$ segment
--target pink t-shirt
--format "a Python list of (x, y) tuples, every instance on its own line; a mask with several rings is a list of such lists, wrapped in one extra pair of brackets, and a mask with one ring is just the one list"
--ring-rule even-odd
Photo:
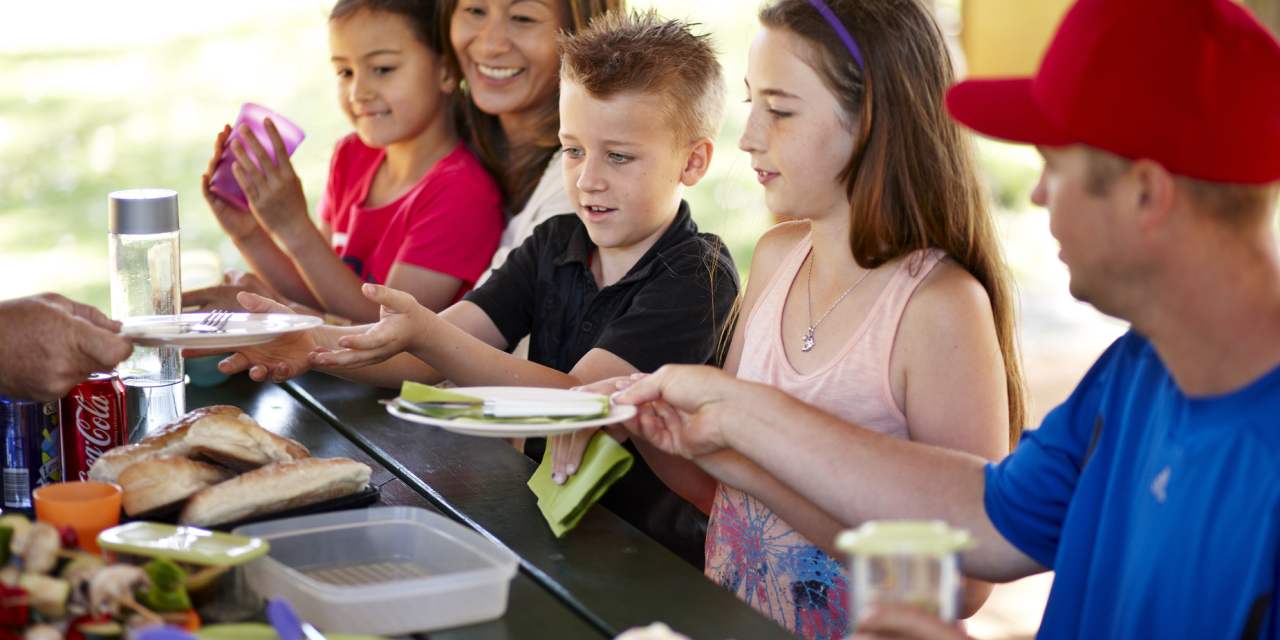
[(463, 281), (455, 301), (468, 291), (488, 267), (499, 242), (504, 224), (499, 186), (462, 142), (436, 164), (407, 193), (391, 203), (373, 209), (363, 206), (377, 170), (385, 158), (385, 150), (365, 146), (354, 133), (338, 142), (331, 163), (329, 178), (321, 208), (321, 219), (331, 227), (333, 251), (363, 280), (384, 285), (393, 265), (400, 262), (452, 276)]

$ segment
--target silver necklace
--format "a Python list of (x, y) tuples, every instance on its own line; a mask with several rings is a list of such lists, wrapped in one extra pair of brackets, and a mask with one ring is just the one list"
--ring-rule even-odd
[(870, 274), (871, 270), (867, 270), (834, 301), (819, 318), (815, 323), (812, 319), (812, 294), (811, 289), (812, 275), (816, 259), (811, 259), (806, 284), (808, 305), (807, 314), (810, 323), (802, 338), (802, 346), (801, 351), (806, 353), (812, 350), (816, 345), (815, 332), (818, 327), (839, 304)]

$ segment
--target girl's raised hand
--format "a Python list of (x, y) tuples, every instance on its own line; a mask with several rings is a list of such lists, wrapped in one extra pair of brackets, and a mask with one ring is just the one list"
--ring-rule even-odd
[(368, 299), (380, 305), (381, 321), (372, 325), (363, 333), (344, 336), (338, 340), (339, 350), (317, 349), (311, 354), (310, 363), (315, 366), (342, 368), (354, 368), (380, 363), (410, 348), (415, 335), (421, 332), (426, 322), (426, 314), (433, 313), (419, 304), (411, 294), (380, 285), (364, 284), (361, 291)]
[(299, 234), (298, 225), (311, 224), (301, 183), (293, 169), (289, 156), (279, 132), (270, 118), (266, 118), (264, 124), (275, 154), (274, 162), (247, 125), (241, 125), (239, 138), (230, 146), (236, 159), (232, 166), (233, 175), (244, 192), (254, 215), (267, 230), (280, 237), (295, 237)]
[(219, 224), (233, 240), (244, 239), (261, 227), (252, 213), (214, 194), (211, 190), (212, 177), (219, 163), (231, 132), (230, 126), (224, 126), (223, 130), (216, 136), (214, 153), (208, 164), (206, 171), (201, 177), (202, 193)]

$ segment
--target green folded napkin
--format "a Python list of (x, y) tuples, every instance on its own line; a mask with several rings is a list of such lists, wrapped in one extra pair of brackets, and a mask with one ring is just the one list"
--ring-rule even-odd
[(527, 484), (538, 499), (538, 506), (556, 536), (560, 537), (576, 526), (591, 506), (595, 504), (613, 484), (629, 471), (634, 461), (632, 454), (610, 436), (601, 431), (596, 433), (589, 443), (576, 472), (562, 485), (557, 485), (552, 478), (553, 441), (549, 440), (542, 461)]
[[(403, 410), (438, 419), (453, 420), (464, 423), (539, 424), (551, 424), (582, 421), (607, 415), (611, 409), (608, 397), (600, 395), (598, 400), (591, 398), (587, 400), (583, 413), (565, 416), (540, 416), (536, 415), (506, 416), (485, 415), (485, 399), (406, 380), (402, 385), (401, 394), (395, 405)], [(503, 404), (518, 405), (524, 404), (521, 410), (527, 410), (530, 404), (536, 410), (541, 401), (531, 401), (525, 404), (517, 400), (502, 400)]]

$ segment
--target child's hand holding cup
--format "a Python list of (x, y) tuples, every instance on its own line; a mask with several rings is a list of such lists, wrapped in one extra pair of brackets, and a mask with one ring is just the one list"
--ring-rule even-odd
[[(272, 161), (276, 161), (275, 147), (267, 131), (265, 123), (266, 118), (270, 118), (278, 132), (288, 154), (292, 155), (305, 136), (301, 128), (287, 119), (260, 105), (253, 103), (244, 103), (236, 119), (211, 178), (209, 188), (211, 192), (220, 198), (243, 211), (249, 211), (248, 202), (244, 192), (233, 175), (232, 164), (236, 159), (231, 146), (241, 138), (243, 127), (248, 127)], [(247, 147), (247, 142), (240, 142)]]

